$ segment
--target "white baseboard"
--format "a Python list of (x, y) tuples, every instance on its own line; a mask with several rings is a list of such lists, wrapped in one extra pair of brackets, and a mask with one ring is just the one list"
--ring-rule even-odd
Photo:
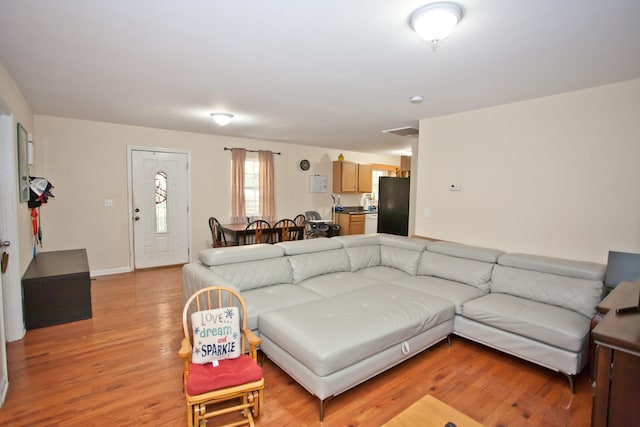
[(108, 275), (116, 274), (125, 273), (131, 272), (133, 270), (131, 268), (127, 266), (128, 267), (123, 267), (115, 268), (100, 270), (94, 270), (90, 271), (90, 276), (93, 277)]

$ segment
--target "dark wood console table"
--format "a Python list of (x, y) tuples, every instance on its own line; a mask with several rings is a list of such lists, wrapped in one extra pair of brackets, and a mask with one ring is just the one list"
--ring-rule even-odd
[(24, 317), (26, 329), (31, 329), (91, 318), (92, 314), (89, 265), (85, 249), (43, 252), (33, 258), (22, 279)]
[(638, 425), (638, 402), (640, 402), (640, 336), (640, 312), (623, 314), (617, 314), (614, 309), (631, 305), (637, 302), (640, 291), (640, 280), (633, 282), (621, 282), (600, 304), (597, 309), (606, 315), (592, 331), (596, 346), (596, 357), (592, 420), (592, 427), (608, 426), (619, 427)]

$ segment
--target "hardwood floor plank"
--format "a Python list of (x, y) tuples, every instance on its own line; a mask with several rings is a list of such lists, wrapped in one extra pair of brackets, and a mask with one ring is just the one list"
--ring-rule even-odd
[[(176, 355), (181, 339), (181, 268), (172, 267), (101, 277), (92, 281), (93, 318), (85, 320), (28, 331), (24, 340), (7, 344), (9, 371), (9, 391), (4, 405), (0, 410), (0, 425), (5, 426), (180, 426), (186, 424), (186, 408), (181, 386), (182, 362)], [(451, 347), (444, 341), (390, 370), (334, 398), (327, 403), (324, 422), (319, 423), (319, 402), (268, 359), (263, 364), (265, 380), (265, 414), (256, 420), (256, 426), (379, 426), (428, 393), (488, 426), (590, 426), (591, 394), (587, 369), (576, 378), (576, 395), (571, 395), (566, 379), (560, 374), (454, 336)]]

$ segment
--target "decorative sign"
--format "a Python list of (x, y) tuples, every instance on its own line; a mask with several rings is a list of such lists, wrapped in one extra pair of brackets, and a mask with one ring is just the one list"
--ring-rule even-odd
[(327, 177), (319, 175), (313, 175), (309, 177), (310, 182), (309, 183), (309, 191), (312, 193), (323, 193), (327, 192)]
[(237, 307), (227, 307), (223, 308), (194, 312), (191, 317), (193, 330), (193, 341), (192, 362), (202, 364), (216, 360), (229, 359), (238, 358), (241, 354), (241, 349), (239, 323), (239, 315)]

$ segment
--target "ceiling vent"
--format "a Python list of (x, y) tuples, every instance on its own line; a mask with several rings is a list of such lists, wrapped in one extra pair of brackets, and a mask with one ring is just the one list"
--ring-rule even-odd
[(399, 136), (409, 136), (418, 135), (420, 131), (416, 128), (412, 127), (403, 127), (401, 128), (383, 130), (382, 132), (384, 133), (391, 134)]

